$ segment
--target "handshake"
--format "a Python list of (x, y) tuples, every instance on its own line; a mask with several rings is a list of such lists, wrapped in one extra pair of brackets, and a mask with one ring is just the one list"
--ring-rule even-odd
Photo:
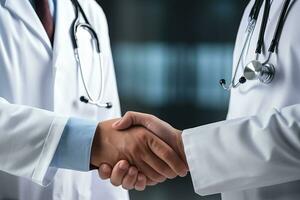
[(99, 176), (103, 179), (110, 179), (112, 184), (116, 186), (122, 185), (123, 188), (128, 190), (135, 189), (140, 191), (144, 190), (146, 186), (152, 186), (165, 181), (167, 179), (172, 179), (178, 176), (185, 177), (188, 171), (181, 134), (182, 132), (174, 128), (167, 123), (151, 115), (133, 112), (128, 112), (121, 120), (112, 120), (103, 122), (98, 125), (94, 139), (91, 152), (91, 165), (99, 169)]

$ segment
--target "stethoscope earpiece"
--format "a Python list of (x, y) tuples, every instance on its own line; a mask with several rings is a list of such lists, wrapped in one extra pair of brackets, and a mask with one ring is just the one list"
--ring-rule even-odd
[(243, 84), (247, 82), (247, 80), (244, 76), (240, 78), (239, 81), (240, 84)]
[(81, 102), (88, 104), (89, 102), (89, 101), (85, 96), (81, 96), (80, 99)]
[(222, 86), (226, 85), (226, 80), (225, 79), (221, 79), (219, 82), (220, 85)]
[(241, 77), (238, 82), (239, 83), (233, 84), (235, 83), (232, 83), (228, 86), (226, 86), (226, 81), (225, 79), (221, 79), (219, 82), (219, 83), (223, 88), (225, 90), (229, 91), (234, 88), (236, 88), (243, 84), (247, 82), (247, 79), (245, 77)]

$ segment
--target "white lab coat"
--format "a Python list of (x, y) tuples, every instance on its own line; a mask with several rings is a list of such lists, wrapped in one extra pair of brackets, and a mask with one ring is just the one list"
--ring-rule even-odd
[[(276, 76), (271, 85), (263, 85), (256, 81), (250, 81), (238, 89), (232, 90), (228, 115), (228, 120), (183, 131), (184, 144), (195, 190), (198, 194), (203, 195), (218, 193), (222, 193), (222, 200), (300, 200), (300, 91), (299, 79), (300, 75), (300, 28), (298, 20), (300, 19), (300, 1), (294, 1), (293, 6), (290, 10), (282, 33), (278, 51), (271, 59), (276, 68)], [(267, 50), (272, 39), (282, 6), (285, 1), (281, 0), (273, 0), (266, 32), (265, 43), (266, 47), (264, 55), (259, 58), (264, 61), (267, 55)], [(234, 54), (234, 66), (235, 66), (243, 45), (243, 41), (248, 20), (249, 13), (255, 0), (252, 0), (246, 10), (239, 29)], [(254, 54), (262, 17), (263, 9), (262, 10), (251, 43), (246, 61), (248, 62), (255, 58)]]
[[(28, 0), (0, 0), (0, 95), (1, 99), (0, 104), (0, 172), (0, 199), (48, 200), (53, 199), (70, 200), (83, 199), (124, 200), (128, 199), (127, 191), (114, 187), (107, 181), (100, 181), (96, 172), (76, 172), (68, 170), (58, 170), (55, 176), (55, 170), (49, 167), (63, 130), (69, 116), (84, 118), (100, 121), (120, 117), (120, 109), (106, 19), (104, 13), (94, 0), (79, 0), (88, 17), (90, 22), (98, 34), (104, 56), (104, 70), (105, 84), (104, 101), (110, 101), (114, 104), (112, 109), (102, 109), (79, 102), (79, 97), (85, 94), (76, 64), (69, 32), (74, 16), (74, 9), (70, 0), (57, 0), (57, 13), (55, 38), (53, 50), (43, 27)], [(99, 90), (98, 84), (99, 76), (97, 72), (99, 63), (95, 63), (91, 68), (83, 67), (90, 87), (95, 95)], [(85, 41), (81, 43), (81, 51), (82, 59), (87, 61), (91, 54), (91, 48), (86, 48), (90, 41), (86, 34), (80, 34)], [(31, 182), (32, 181), (39, 184), (48, 184), (54, 178), (53, 182), (49, 187), (45, 188)]]

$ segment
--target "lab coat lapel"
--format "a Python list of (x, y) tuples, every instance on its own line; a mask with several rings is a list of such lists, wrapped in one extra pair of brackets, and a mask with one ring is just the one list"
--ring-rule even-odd
[(45, 45), (46, 46), (51, 50), (52, 49), (50, 41), (43, 26), (35, 12), (35, 11), (28, 0), (5, 0), (4, 5), (8, 10), (23, 21), (25, 25), (29, 27), (30, 31), (31, 31), (37, 35)]
[(71, 25), (75, 17), (72, 4), (71, 1), (62, 1), (58, 0), (56, 6), (56, 22), (54, 42), (53, 57), (53, 66), (56, 68), (60, 66), (65, 64), (64, 60), (68, 59), (71, 51), (72, 56), (74, 56), (73, 51), (73, 47), (71, 43), (70, 33), (71, 29)]

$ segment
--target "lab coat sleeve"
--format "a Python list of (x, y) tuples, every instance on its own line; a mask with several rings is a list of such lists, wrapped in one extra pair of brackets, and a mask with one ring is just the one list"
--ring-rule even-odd
[(300, 180), (300, 105), (295, 105), (278, 110), (275, 109), (266, 114), (219, 122), (183, 131), (183, 140), (186, 154), (195, 190), (198, 194), (203, 195), (255, 188), (279, 184), (282, 183)]
[(29, 179), (38, 184), (43, 185), (47, 185), (52, 179), (55, 173), (56, 169), (49, 168), (49, 166), (56, 150), (66, 123), (68, 119), (67, 118), (58, 116), (51, 112), (46, 111), (25, 106), (10, 104), (0, 97), (0, 170), (13, 175)]

